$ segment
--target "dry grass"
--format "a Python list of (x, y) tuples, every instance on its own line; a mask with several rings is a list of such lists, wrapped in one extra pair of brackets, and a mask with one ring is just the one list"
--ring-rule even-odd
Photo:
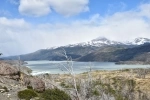
[[(134, 73), (129, 70), (125, 70), (121, 71), (120, 70), (117, 70), (113, 71), (94, 71), (90, 72), (91, 75), (94, 80), (103, 79), (101, 80), (105, 79), (109, 79), (112, 80), (114, 78), (119, 77), (123, 79), (131, 79), (135, 81), (136, 82), (136, 86), (135, 89), (138, 90), (145, 92), (143, 91), (145, 91), (149, 92), (150, 90), (150, 74), (148, 74), (147, 73), (146, 78), (142, 79), (143, 78), (138, 78), (137, 75), (137, 73)], [(62, 74), (62, 76), (61, 74), (57, 80), (57, 82), (60, 81), (58, 82), (62, 82), (68, 79), (68, 80), (72, 79), (71, 75), (66, 74)], [(76, 78), (79, 79), (86, 79), (88, 78), (88, 74), (86, 71), (85, 73), (79, 74), (76, 75)]]

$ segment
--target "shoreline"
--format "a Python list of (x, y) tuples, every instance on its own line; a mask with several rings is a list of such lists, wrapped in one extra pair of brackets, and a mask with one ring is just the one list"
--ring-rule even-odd
[[(29, 62), (31, 63), (24, 65), (27, 67), (31, 69), (32, 71), (31, 75), (36, 75), (49, 73), (50, 74), (64, 74), (68, 72), (65, 71), (61, 71), (58, 66), (54, 66), (52, 62), (48, 61), (33, 61), (34, 63), (33, 65), (32, 61)], [(92, 71), (101, 70), (116, 70), (127, 69), (142, 68), (147, 68), (150, 66), (148, 65), (141, 65), (137, 64), (139, 65), (131, 64), (133, 65), (125, 64), (116, 64), (113, 62), (96, 62), (92, 63), (91, 61), (91, 67)], [(74, 67), (73, 67), (75, 75), (76, 74), (78, 74), (86, 72), (89, 70), (89, 66), (88, 68), (89, 63), (87, 62), (74, 62)], [(57, 62), (56, 61), (53, 63), (60, 63), (59, 61)], [(39, 65), (37, 67), (36, 69), (36, 65)], [(37, 64), (35, 63), (37, 62)], [(52, 65), (50, 65), (51, 63)], [(61, 68), (63, 68), (62, 66)], [(108, 65), (105, 65), (106, 64)]]

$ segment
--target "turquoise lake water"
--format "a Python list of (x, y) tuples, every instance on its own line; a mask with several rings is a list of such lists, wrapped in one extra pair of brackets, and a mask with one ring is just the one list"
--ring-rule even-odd
[[(75, 74), (76, 72), (76, 74), (89, 71), (91, 67), (91, 70), (115, 70), (129, 68), (150, 68), (150, 65), (117, 65), (113, 62), (73, 62), (73, 69)], [(65, 61), (25, 61), (29, 64), (26, 64), (27, 67), (31, 68), (33, 72), (32, 73), (33, 75), (45, 73), (58, 74), (67, 73), (64, 67), (63, 66), (63, 65), (67, 66), (67, 62)], [(69, 64), (71, 64), (70, 62)]]

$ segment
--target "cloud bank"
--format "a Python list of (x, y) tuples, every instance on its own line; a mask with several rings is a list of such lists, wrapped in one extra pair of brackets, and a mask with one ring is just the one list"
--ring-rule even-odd
[(142, 4), (136, 9), (123, 12), (117, 12), (112, 15), (108, 15), (103, 17), (98, 14), (96, 14), (85, 20), (75, 20), (69, 23), (57, 23), (53, 24), (49, 23), (34, 25), (31, 23), (27, 22), (23, 19), (9, 19), (5, 17), (0, 17), (0, 52), (1, 52), (6, 56), (11, 55), (22, 54), (32, 52), (39, 49), (52, 47), (55, 46), (60, 46), (75, 43), (81, 42), (88, 41), (97, 37), (102, 36), (106, 37), (113, 40), (120, 41), (126, 41), (131, 40), (137, 37), (143, 37), (150, 38), (150, 13), (148, 9), (150, 8), (150, 4)]
[(80, 13), (83, 12), (89, 11), (88, 5), (89, 1), (90, 0), (20, 0), (19, 11), (21, 14), (29, 16), (34, 16), (38, 17), (39, 16), (43, 16), (48, 14), (53, 11), (52, 10), (52, 9), (56, 12), (63, 15), (67, 17), (75, 15)]

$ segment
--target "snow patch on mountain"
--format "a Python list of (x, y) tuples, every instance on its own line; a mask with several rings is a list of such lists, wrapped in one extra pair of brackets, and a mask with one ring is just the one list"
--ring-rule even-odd
[(91, 45), (99, 46), (104, 45), (112, 45), (123, 44), (121, 42), (113, 41), (110, 40), (104, 37), (101, 37), (94, 39), (91, 41)]
[(71, 45), (69, 45), (73, 47), (76, 46), (97, 46), (98, 47), (108, 45), (141, 45), (145, 43), (150, 43), (150, 39), (146, 38), (144, 38), (140, 37), (135, 39), (136, 40), (123, 42), (113, 41), (108, 39), (104, 37), (99, 37), (90, 41), (76, 44)]
[(104, 37), (99, 37), (90, 41), (80, 43), (74, 44), (70, 44), (64, 47), (68, 47), (81, 46), (94, 46), (98, 47), (108, 45), (116, 45), (123, 44), (121, 42), (113, 41), (110, 40)]
[(138, 37), (140, 38), (136, 38), (132, 43), (132, 44), (137, 45), (141, 45), (145, 43), (150, 43), (150, 39), (146, 38)]
[[(131, 41), (127, 41), (123, 42), (113, 41), (108, 39), (104, 37), (99, 37), (90, 41), (80, 43), (65, 45), (67, 46), (60, 46), (63, 47), (71, 47), (80, 46), (84, 47), (89, 46), (94, 46), (98, 47), (112, 45), (141, 45), (145, 43), (150, 43), (150, 39), (146, 38), (144, 38), (140, 37), (135, 39), (136, 40)], [(55, 49), (59, 47), (51, 47), (53, 48), (48, 48), (51, 49)]]

